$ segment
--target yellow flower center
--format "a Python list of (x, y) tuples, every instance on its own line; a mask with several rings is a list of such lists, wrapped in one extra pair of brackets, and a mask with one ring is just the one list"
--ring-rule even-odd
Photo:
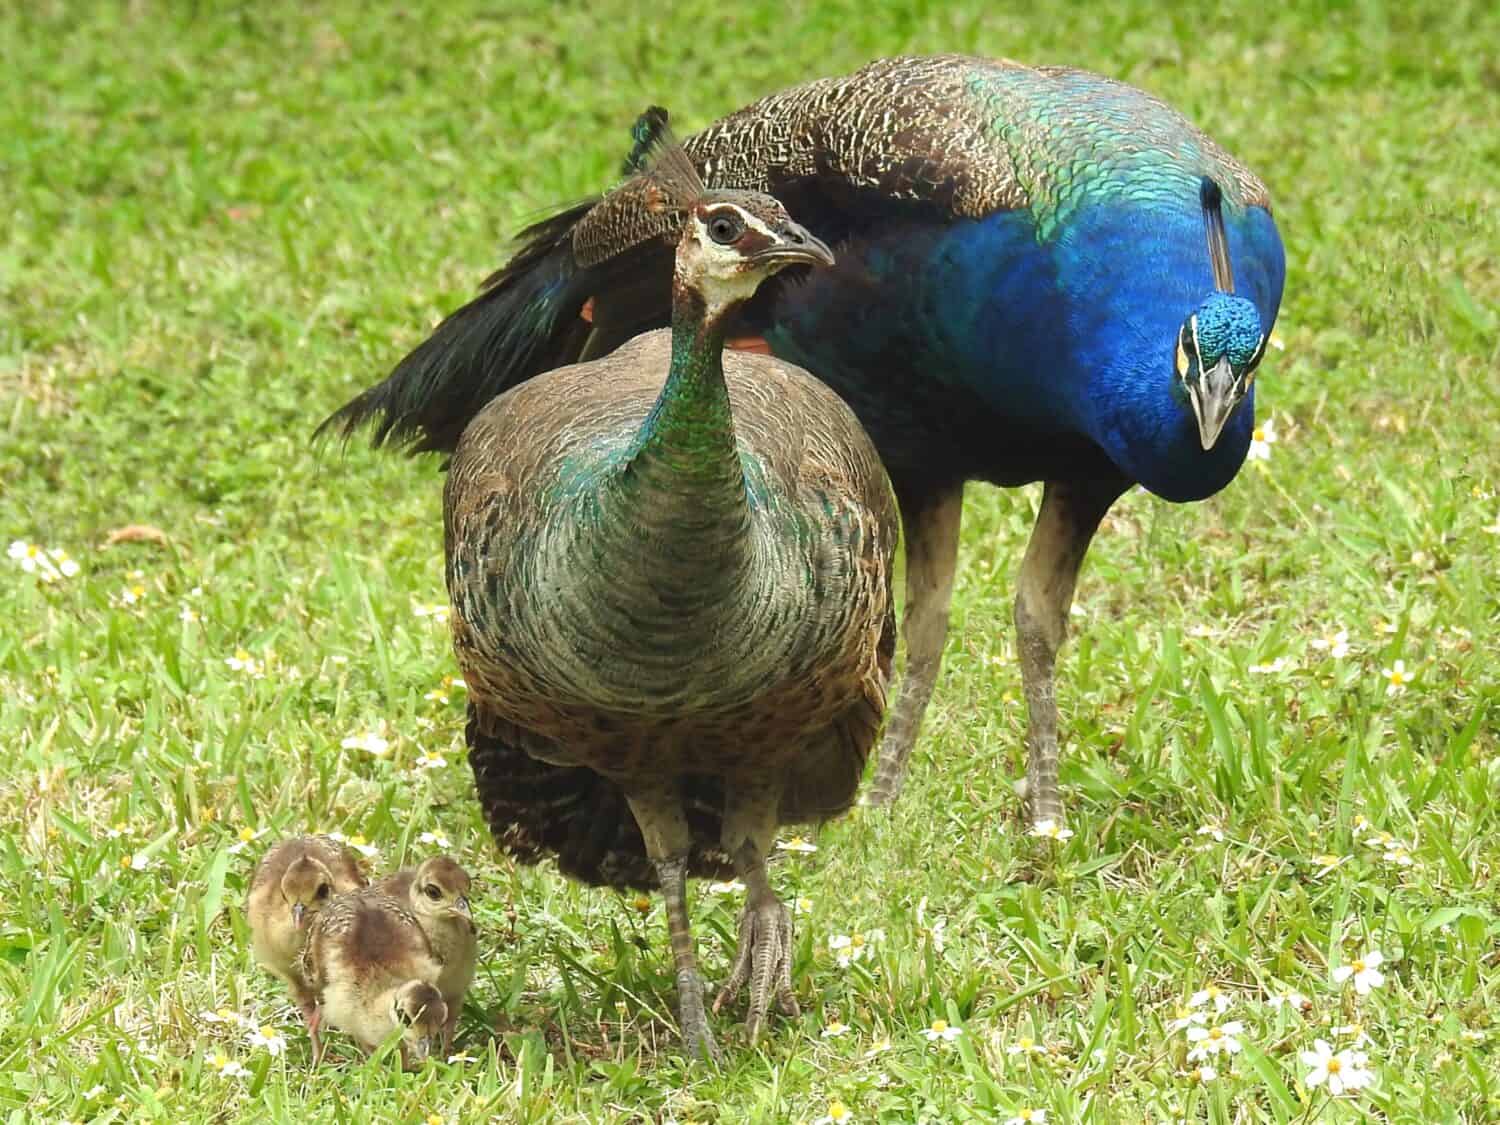
[(122, 856), (120, 866), (123, 868), (129, 868), (131, 864), (131, 857), (127, 855), (128, 856)]
[(428, 1115), (426, 1119), (426, 1125), (443, 1125), (443, 1119), (436, 1113)]
[(1022, 1037), (1018, 1042), (1019, 1047), (1023, 1050), (1030, 1050), (1034, 1045), (1034, 1041), (1028, 1037)]
[(1252, 431), (1252, 440), (1258, 442), (1265, 442), (1265, 434), (1263, 428), (1257, 427)]
[(940, 1019), (934, 1021), (931, 1026), (932, 1031), (940, 1034), (946, 1031), (949, 1026), (945, 1020)]
[(244, 842), (252, 842), (256, 837), (256, 832), (252, 829), (248, 827), (240, 828), (238, 835), (240, 840)]
[(1034, 1120), (1035, 1115), (1032, 1109), (1027, 1108), (1019, 1111), (1018, 1115), (1023, 1122), (1030, 1122)]
[(267, 1040), (274, 1040), (279, 1037), (279, 1032), (273, 1027), (264, 1025), (259, 1028), (260, 1036)]
[(368, 840), (361, 834), (356, 834), (348, 839), (348, 843), (353, 846), (358, 847), (366, 845)]
[(212, 1061), (214, 1066), (219, 1069), (223, 1069), (228, 1063), (230, 1059), (222, 1052), (216, 1053)]
[(1215, 1027), (1209, 1030), (1209, 1038), (1215, 1040), (1223, 1038), (1224, 1033), (1221, 1028)]
[(1355, 960), (1352, 964), (1355, 973), (1361, 973), (1365, 971), (1366, 967), (1364, 960)]
[(1330, 1074), (1336, 1074), (1340, 1072), (1342, 1065), (1339, 1059), (1335, 1058), (1330, 1058), (1327, 1063), (1326, 1068)]
[(851, 946), (854, 948), (861, 948), (865, 943), (865, 939), (863, 935), (856, 933), (851, 937)]
[(828, 1115), (831, 1120), (835, 1122), (845, 1121), (850, 1115), (850, 1111), (841, 1101), (835, 1100), (829, 1104), (828, 1111)]

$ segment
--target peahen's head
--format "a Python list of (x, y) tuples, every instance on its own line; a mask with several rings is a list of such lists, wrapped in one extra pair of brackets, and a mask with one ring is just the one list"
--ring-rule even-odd
[(677, 253), (676, 285), (696, 294), (702, 300), (711, 319), (727, 307), (748, 299), (765, 279), (789, 265), (833, 265), (834, 258), (827, 246), (790, 218), (782, 204), (773, 197), (759, 193), (727, 190), (706, 192), (697, 200), (687, 218)]
[(1234, 285), (1221, 211), (1221, 195), (1217, 184), (1205, 177), (1202, 182), (1200, 196), (1203, 208), (1216, 293), (1211, 294), (1187, 318), (1179, 331), (1175, 356), (1176, 376), (1195, 416), (1203, 450), (1212, 450), (1227, 423), (1248, 393), (1265, 350), (1266, 334), (1256, 307), (1250, 300), (1233, 295)]

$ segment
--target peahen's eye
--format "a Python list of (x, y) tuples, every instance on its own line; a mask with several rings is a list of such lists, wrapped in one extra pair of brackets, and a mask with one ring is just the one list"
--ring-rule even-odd
[(743, 224), (737, 216), (727, 213), (720, 213), (713, 216), (708, 223), (708, 232), (713, 241), (719, 244), (730, 244), (739, 238), (744, 230)]

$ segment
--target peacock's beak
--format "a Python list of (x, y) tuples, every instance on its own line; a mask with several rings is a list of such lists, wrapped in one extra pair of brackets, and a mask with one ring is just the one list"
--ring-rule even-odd
[(788, 221), (778, 232), (778, 241), (756, 256), (760, 261), (770, 260), (782, 265), (805, 264), (824, 267), (834, 265), (835, 259), (829, 247), (799, 224)]
[(1214, 448), (1224, 428), (1243, 396), (1237, 391), (1238, 383), (1228, 358), (1224, 357), (1211, 367), (1201, 371), (1198, 381), (1187, 389), (1198, 425), (1203, 450), (1208, 451)]

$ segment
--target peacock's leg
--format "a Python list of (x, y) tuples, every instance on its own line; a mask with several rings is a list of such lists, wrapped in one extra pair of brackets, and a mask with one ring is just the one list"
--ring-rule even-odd
[(800, 1014), (793, 990), (791, 975), (793, 928), (790, 912), (771, 889), (765, 861), (774, 839), (778, 794), (771, 790), (751, 794), (739, 789), (730, 791), (731, 808), (726, 811), (722, 840), (748, 890), (739, 926), (739, 942), (734, 965), (712, 1008), (716, 1014), (735, 999), (743, 985), (751, 985), (747, 1027), (749, 1042), (755, 1043), (763, 1031), (773, 995), (782, 1014), (794, 1017)]
[(918, 499), (900, 496), (905, 540), (906, 598), (902, 629), (906, 652), (905, 669), (879, 750), (877, 770), (865, 803), (876, 806), (892, 803), (902, 790), (907, 766), (941, 666), (957, 559), (964, 484), (959, 483)]
[(1027, 699), (1029, 756), (1024, 792), (1033, 826), (1049, 820), (1061, 826), (1064, 814), (1058, 786), (1058, 722), (1054, 683), (1056, 656), (1063, 641), (1081, 563), (1102, 517), (1128, 485), (1120, 480), (1080, 482), (1046, 481), (1040, 510), (1021, 565), (1014, 611), (1024, 692)]
[(679, 798), (675, 792), (627, 792), (627, 799), (641, 829), (647, 852), (657, 872), (665, 902), (679, 998), (680, 1026), (687, 1055), (717, 1061), (719, 1050), (708, 1024), (704, 1001), (704, 985), (697, 963), (689, 919), (686, 888), (691, 832)]

